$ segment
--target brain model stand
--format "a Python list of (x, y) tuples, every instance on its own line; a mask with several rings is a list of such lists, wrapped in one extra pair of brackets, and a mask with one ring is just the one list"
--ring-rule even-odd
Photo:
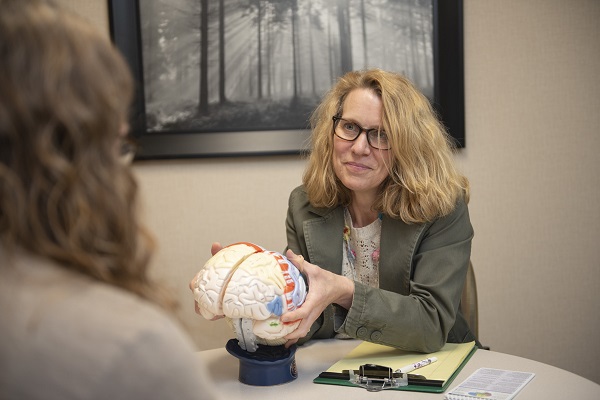
[(279, 384), (294, 380), (297, 376), (295, 361), (295, 345), (286, 350), (284, 337), (298, 327), (299, 321), (283, 324), (279, 318), (286, 312), (294, 310), (304, 302), (307, 290), (304, 280), (297, 268), (282, 254), (270, 251), (251, 243), (236, 243), (225, 247), (208, 260), (196, 277), (194, 284), (194, 296), (199, 306), (201, 315), (207, 319), (214, 320), (226, 317), (237, 338), (229, 340), (226, 346), (227, 351), (240, 360), (239, 381), (250, 385), (267, 386)]

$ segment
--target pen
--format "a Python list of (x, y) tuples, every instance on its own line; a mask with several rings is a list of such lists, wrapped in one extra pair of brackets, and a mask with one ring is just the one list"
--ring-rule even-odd
[(396, 370), (395, 372), (400, 373), (407, 373), (419, 368), (426, 366), (437, 361), (437, 357), (431, 357), (413, 364), (408, 365)]

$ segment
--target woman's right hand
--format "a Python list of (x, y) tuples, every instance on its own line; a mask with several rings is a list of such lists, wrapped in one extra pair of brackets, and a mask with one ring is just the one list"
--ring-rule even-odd
[[(224, 247), (218, 242), (213, 242), (211, 246), (211, 252), (212, 256), (213, 256)], [(202, 271), (201, 269), (191, 280), (189, 283), (189, 287), (193, 294), (195, 286), (195, 285), (198, 278)], [(194, 304), (195, 312), (200, 315), (201, 315), (198, 302), (194, 299)]]
[(218, 242), (213, 242), (211, 246), (211, 252), (212, 256), (213, 256), (222, 249), (223, 249), (223, 246)]

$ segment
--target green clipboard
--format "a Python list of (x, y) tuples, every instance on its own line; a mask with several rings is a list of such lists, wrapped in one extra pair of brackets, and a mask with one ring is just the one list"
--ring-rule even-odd
[(475, 342), (457, 344), (453, 343), (448, 343), (438, 352), (426, 354), (414, 352), (409, 352), (368, 342), (363, 342), (344, 358), (331, 366), (328, 370), (323, 372), (313, 380), (314, 383), (357, 387), (361, 387), (350, 380), (349, 370), (357, 371), (363, 364), (375, 364), (389, 367), (394, 370), (430, 357), (436, 357), (438, 361), (408, 374), (408, 385), (389, 388), (385, 390), (396, 390), (441, 393), (445, 391), (466, 364), (477, 349)]

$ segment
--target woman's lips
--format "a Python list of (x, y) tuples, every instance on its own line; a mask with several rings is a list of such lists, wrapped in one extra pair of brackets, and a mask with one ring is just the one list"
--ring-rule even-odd
[(349, 168), (354, 170), (358, 170), (362, 171), (363, 170), (367, 170), (371, 169), (371, 168), (363, 164), (354, 162), (346, 162), (346, 164)]

